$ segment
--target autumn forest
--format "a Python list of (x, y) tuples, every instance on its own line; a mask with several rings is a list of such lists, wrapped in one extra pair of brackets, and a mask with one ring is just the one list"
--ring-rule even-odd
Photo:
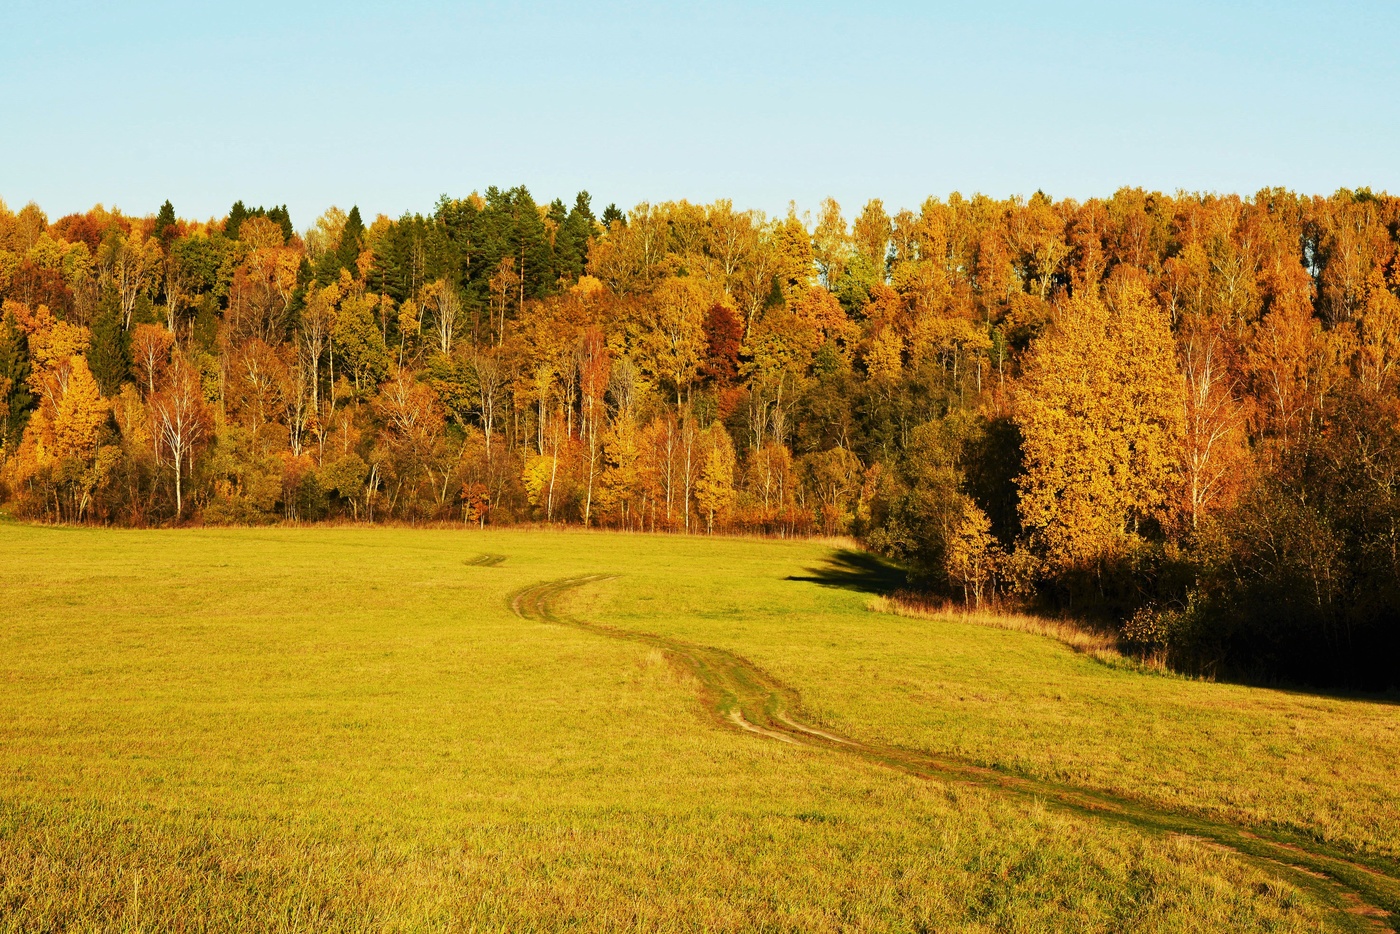
[(338, 522), (557, 524), (653, 532), (851, 536), (910, 570), (911, 587), (968, 605), (1031, 605), (1117, 629), (1125, 643), (1184, 672), (1381, 689), (1400, 680), (1400, 199), (1358, 188), (1323, 198), (1267, 189), (1249, 197), (1121, 190), (1108, 199), (946, 197), (892, 215), (875, 199), (849, 219), (835, 202), (783, 217), (683, 201), (595, 211), (588, 195), (538, 204), (525, 188), (491, 189), (395, 219), (332, 208), (300, 230), (285, 208), (234, 204), (225, 218), (185, 220), (169, 202), (144, 217), (101, 208), (52, 220), (37, 205), (0, 209), (0, 497), (13, 515), (38, 521), (138, 526)]

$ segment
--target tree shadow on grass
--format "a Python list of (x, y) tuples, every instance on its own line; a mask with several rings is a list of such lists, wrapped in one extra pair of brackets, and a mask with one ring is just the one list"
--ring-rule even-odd
[(904, 569), (874, 554), (854, 549), (841, 549), (828, 558), (822, 567), (807, 569), (807, 575), (790, 575), (786, 580), (815, 583), (821, 585), (871, 594), (888, 595), (907, 587), (909, 583), (908, 574)]

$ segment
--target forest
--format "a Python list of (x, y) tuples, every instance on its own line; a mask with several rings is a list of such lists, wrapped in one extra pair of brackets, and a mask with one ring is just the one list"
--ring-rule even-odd
[(299, 232), (285, 207), (234, 204), (225, 218), (181, 219), (170, 202), (139, 217), (101, 207), (51, 220), (38, 205), (0, 209), (0, 498), (14, 515), (39, 521), (139, 526), (337, 522), (556, 524), (643, 531), (849, 536), (908, 567), (918, 589), (973, 606), (1027, 605), (1116, 628), (1125, 643), (1184, 672), (1366, 689), (1400, 685), (1400, 200), (1362, 188), (1321, 197), (1268, 188), (1252, 196), (1126, 190), (1086, 201), (953, 195), (893, 214), (874, 199), (849, 221), (831, 199), (812, 218), (676, 201), (595, 212), (589, 194), (538, 204), (526, 188), (493, 188), (394, 219), (331, 208)]

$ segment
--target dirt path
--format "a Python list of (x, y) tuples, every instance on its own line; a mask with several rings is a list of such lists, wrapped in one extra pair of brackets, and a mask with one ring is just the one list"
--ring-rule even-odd
[(833, 750), (922, 777), (935, 777), (1027, 796), (1078, 814), (1116, 821), (1153, 832), (1190, 837), (1228, 851), (1308, 892), (1330, 912), (1330, 920), (1339, 931), (1394, 932), (1400, 913), (1400, 873), (1379, 861), (1372, 862), (1316, 843), (1254, 827), (1247, 828), (1096, 791), (1016, 775), (946, 756), (864, 742), (805, 722), (799, 695), (746, 659), (721, 649), (577, 618), (560, 609), (560, 600), (571, 590), (610, 578), (596, 575), (542, 583), (516, 592), (509, 603), (518, 616), (577, 628), (603, 636), (639, 643), (661, 650), (672, 663), (692, 673), (700, 683), (706, 710), (721, 727), (741, 730), (790, 744)]

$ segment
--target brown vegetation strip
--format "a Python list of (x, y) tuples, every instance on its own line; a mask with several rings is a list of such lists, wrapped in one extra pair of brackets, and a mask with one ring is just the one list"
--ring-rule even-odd
[(864, 742), (805, 722), (799, 695), (748, 660), (724, 650), (650, 633), (629, 630), (571, 616), (557, 606), (561, 597), (582, 585), (610, 579), (597, 575), (540, 583), (513, 594), (510, 607), (520, 617), (559, 624), (660, 649), (672, 663), (692, 673), (700, 684), (705, 709), (719, 726), (762, 735), (786, 743), (835, 750), (922, 777), (934, 777), (1027, 796), (1082, 815), (1118, 821), (1144, 830), (1193, 838), (1226, 850), (1285, 879), (1313, 896), (1330, 911), (1331, 920), (1342, 931), (1395, 931), (1394, 919), (1400, 916), (1400, 872), (1380, 860), (1364, 859), (1304, 839), (1288, 838), (1256, 826), (1249, 829), (1092, 790), (1013, 774), (944, 755)]

